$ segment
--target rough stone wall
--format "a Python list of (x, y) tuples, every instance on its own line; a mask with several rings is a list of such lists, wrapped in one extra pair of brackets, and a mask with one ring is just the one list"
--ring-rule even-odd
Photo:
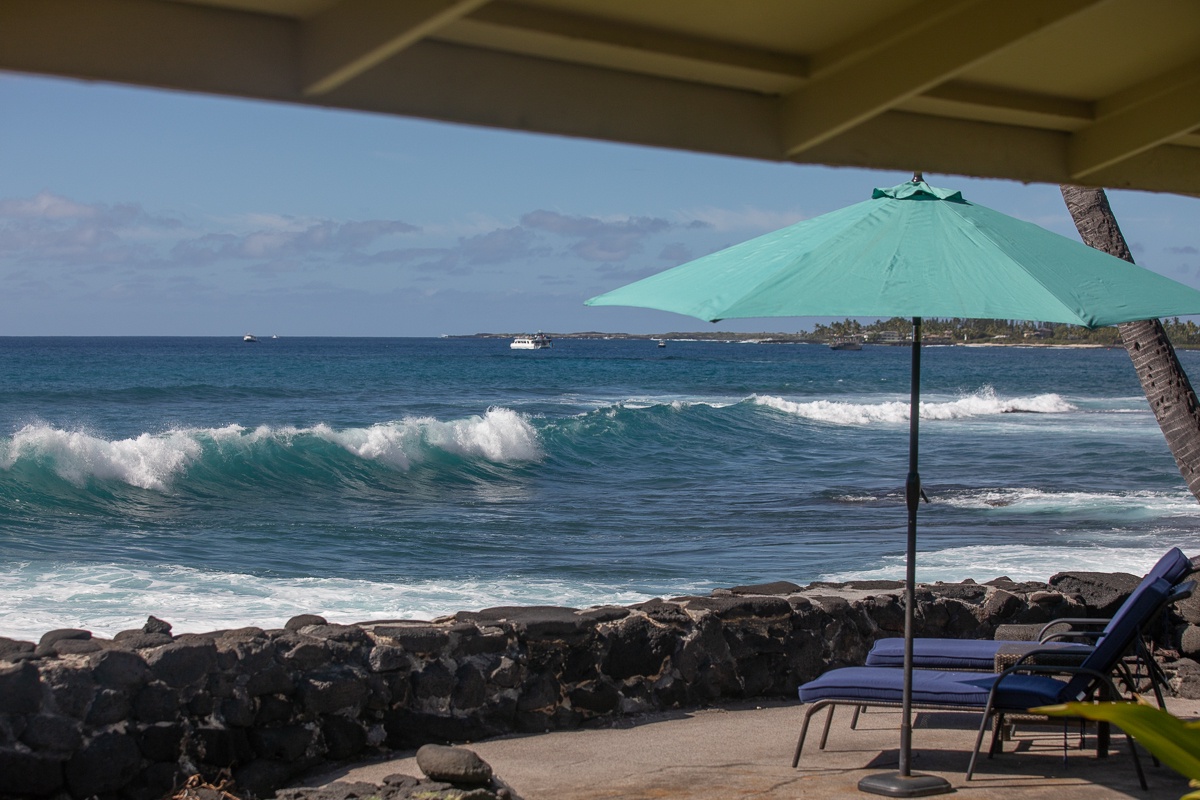
[[(794, 697), (797, 686), (834, 666), (860, 664), (875, 639), (903, 634), (901, 585), (890, 582), (798, 585), (781, 583), (714, 591), (712, 595), (579, 610), (550, 607), (495, 608), (424, 622), (387, 620), (340, 626), (310, 615), (293, 618), (283, 630), (253, 628), (172, 636), (169, 625), (152, 617), (142, 630), (122, 632), (109, 641), (78, 630), (51, 631), (37, 644), (0, 639), (0, 797), (111, 798), (161, 798), (193, 773), (213, 780), (230, 773), (241, 791), (266, 796), (301, 772), (326, 762), (360, 758), (431, 742), (466, 741), (504, 733), (570, 728), (594, 719), (750, 697)], [(1134, 576), (1058, 575), (1048, 583), (935, 584), (917, 589), (918, 635), (989, 639), (998, 626), (1110, 613), (1136, 583)], [(1166, 645), (1200, 651), (1200, 628), (1178, 620), (1165, 631)], [(1200, 622), (1200, 604), (1185, 613)]]

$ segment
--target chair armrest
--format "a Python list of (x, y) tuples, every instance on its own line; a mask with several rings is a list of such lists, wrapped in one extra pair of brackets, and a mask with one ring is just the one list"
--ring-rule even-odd
[(1052, 675), (1057, 674), (1069, 674), (1073, 675), (1082, 674), (1090, 675), (1098, 681), (1107, 696), (1107, 699), (1118, 700), (1121, 696), (1117, 691), (1110, 675), (1104, 674), (1096, 670), (1079, 666), (1024, 664), (1019, 662), (1001, 673), (993, 685), (993, 693), (1008, 675), (1019, 673), (1036, 673)]
[(1077, 639), (1083, 642), (1089, 642), (1094, 643), (1104, 636), (1102, 631), (1067, 631), (1060, 633), (1051, 634), (1039, 640), (1039, 644), (1049, 643), (1050, 642)]
[[(1035, 660), (1040, 656), (1049, 656), (1056, 659), (1061, 659), (1065, 656), (1071, 656), (1071, 653), (1064, 653), (1063, 650), (1050, 648), (1032, 650), (1022, 653), (1018, 659), (1000, 673), (1003, 676), (1015, 670), (1025, 670), (1043, 672), (1065, 671), (1078, 669), (1078, 665), (1068, 665), (1049, 663), (1039, 663)], [(1082, 652), (1078, 654), (1081, 662), (1088, 655)]]
[(1111, 621), (1110, 618), (1059, 618), (1046, 623), (1039, 632), (1038, 637), (1039, 642), (1044, 641), (1050, 630), (1056, 626), (1061, 625), (1094, 627), (1098, 626), (1102, 627), (1107, 625)]

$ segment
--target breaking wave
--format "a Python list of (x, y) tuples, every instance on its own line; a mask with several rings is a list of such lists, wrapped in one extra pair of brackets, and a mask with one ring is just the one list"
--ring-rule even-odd
[(359, 428), (335, 429), (323, 423), (309, 428), (263, 426), (251, 429), (236, 424), (219, 428), (191, 428), (110, 440), (85, 431), (65, 430), (42, 424), (25, 425), (9, 439), (0, 439), (0, 470), (46, 471), (77, 486), (93, 481), (122, 483), (147, 490), (164, 491), (190, 470), (203, 467), (218, 474), (235, 466), (240, 470), (255, 468), (269, 472), (288, 469), (299, 458), (302, 467), (311, 467), (327, 460), (326, 444), (356, 458), (406, 472), (419, 464), (448, 457), (462, 461), (513, 464), (540, 460), (542, 451), (538, 433), (527, 417), (506, 408), (491, 408), (483, 415), (448, 421), (418, 416)]
[[(989, 386), (979, 391), (952, 401), (919, 403), (921, 419), (936, 420), (950, 420), (983, 417), (1012, 413), (1059, 414), (1075, 411), (1076, 407), (1057, 394), (1043, 394), (1026, 397), (1000, 398)], [(875, 423), (901, 423), (909, 420), (909, 405), (907, 401), (889, 401), (877, 403), (859, 403), (824, 400), (797, 402), (773, 396), (754, 395), (754, 403), (786, 413), (821, 422), (842, 425), (867, 425)]]

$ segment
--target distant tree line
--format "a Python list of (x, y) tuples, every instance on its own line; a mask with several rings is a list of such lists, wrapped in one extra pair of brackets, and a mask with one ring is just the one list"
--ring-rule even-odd
[[(923, 319), (923, 339), (927, 341), (1032, 343), (1117, 345), (1120, 341), (1117, 327), (1105, 327), (1092, 330), (1076, 325), (1019, 320), (963, 319)], [(811, 332), (801, 331), (802, 336), (821, 341), (851, 337), (870, 342), (888, 338), (888, 334), (898, 334), (905, 340), (911, 340), (912, 323), (910, 318), (894, 317), (865, 325), (852, 318), (826, 324), (817, 324)], [(1173, 345), (1181, 348), (1200, 347), (1200, 326), (1191, 320), (1183, 321), (1177, 318), (1161, 320)]]

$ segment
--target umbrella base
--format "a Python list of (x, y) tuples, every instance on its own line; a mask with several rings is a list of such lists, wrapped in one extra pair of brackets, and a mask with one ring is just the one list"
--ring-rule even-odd
[(954, 792), (953, 788), (949, 782), (939, 776), (916, 774), (905, 776), (895, 771), (895, 773), (880, 773), (863, 778), (858, 785), (858, 789), (862, 792), (894, 797), (919, 797)]

